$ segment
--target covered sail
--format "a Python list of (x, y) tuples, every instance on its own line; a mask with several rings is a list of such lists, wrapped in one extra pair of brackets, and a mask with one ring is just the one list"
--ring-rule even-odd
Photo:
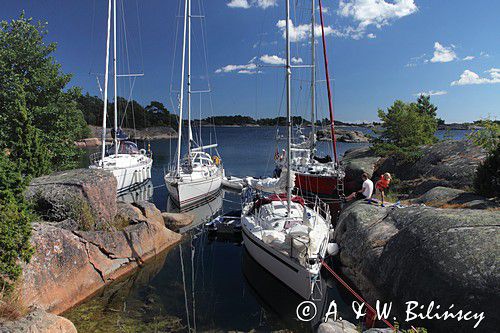
[[(281, 173), (280, 178), (270, 178), (258, 179), (251, 177), (244, 178), (246, 185), (255, 189), (271, 193), (282, 193), (286, 192), (286, 187), (287, 183), (288, 173), (287, 169), (283, 169)], [(291, 181), (292, 185), (295, 180), (295, 175), (293, 171), (292, 171), (290, 176), (292, 180)]]

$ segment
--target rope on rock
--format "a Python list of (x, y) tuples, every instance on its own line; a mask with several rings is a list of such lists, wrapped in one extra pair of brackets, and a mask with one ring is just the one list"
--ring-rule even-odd
[[(364, 303), (369, 311), (372, 313), (376, 313), (376, 310), (366, 301), (347, 284), (323, 259), (320, 259), (322, 264), (338, 281), (355, 297), (360, 301)], [(389, 327), (394, 330), (396, 330), (394, 326), (387, 320), (384, 318), (379, 318)]]

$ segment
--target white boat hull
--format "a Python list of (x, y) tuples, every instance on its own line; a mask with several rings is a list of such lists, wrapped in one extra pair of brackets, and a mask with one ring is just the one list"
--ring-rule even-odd
[[(106, 170), (112, 173), (115, 177), (117, 181), (117, 194), (131, 189), (137, 187), (151, 179), (152, 165), (153, 161), (150, 157), (141, 156), (141, 161), (135, 161), (135, 156), (124, 156), (118, 155), (118, 159), (113, 156), (110, 158), (106, 157), (106, 162), (114, 159), (118, 160), (114, 165), (106, 164), (103, 167), (101, 163), (89, 166), (90, 168)], [(121, 158), (124, 161), (120, 161)]]
[(128, 190), (135, 187), (139, 186), (147, 181), (151, 178), (151, 172), (152, 160), (147, 165), (137, 166), (128, 168), (120, 169), (113, 170), (112, 172), (117, 180), (117, 191), (120, 192)]
[(177, 179), (166, 179), (166, 185), (170, 195), (174, 202), (181, 208), (186, 207), (207, 199), (209, 197), (216, 194), (220, 190), (222, 181), (222, 175), (218, 172), (216, 175), (202, 179), (191, 180), (185, 178), (181, 180)]
[(251, 256), (263, 267), (295, 292), (301, 297), (307, 300), (310, 299), (314, 289), (314, 277), (312, 273), (305, 268), (281, 253), (265, 244), (262, 240), (255, 236), (247, 229), (246, 229), (243, 222), (243, 229), (242, 233), (245, 246)]

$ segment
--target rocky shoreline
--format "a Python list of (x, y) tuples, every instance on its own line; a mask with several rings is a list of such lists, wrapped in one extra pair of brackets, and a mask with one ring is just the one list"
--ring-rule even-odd
[[(346, 152), (343, 161), (351, 190), (358, 188), (361, 173), (366, 172), (376, 180), (381, 173), (389, 171), (397, 177), (397, 186), (408, 193), (401, 205), (382, 207), (362, 201), (357, 201), (344, 208), (336, 225), (334, 237), (340, 248), (339, 260), (342, 272), (372, 305), (377, 300), (394, 303), (397, 318), (404, 318), (405, 302), (414, 301), (426, 306), (432, 302), (446, 310), (453, 304), (455, 309), (477, 313), (476, 320), (462, 322), (437, 320), (415, 321), (415, 324), (440, 331), (448, 329), (459, 332), (470, 332), (479, 319), (480, 313), (485, 312), (479, 327), (481, 331), (493, 331), (500, 321), (496, 307), (499, 301), (500, 271), (497, 262), (500, 255), (500, 221), (500, 205), (497, 200), (485, 198), (470, 192), (475, 170), (486, 155), (484, 151), (466, 141), (444, 141), (431, 146), (423, 147), (424, 154), (414, 163), (402, 165), (393, 158), (382, 158), (373, 154), (369, 148), (360, 148)], [(327, 332), (351, 332), (348, 330), (330, 330)]]
[(30, 263), (23, 265), (23, 274), (16, 291), (19, 296), (19, 308), (32, 309), (28, 315), (14, 322), (0, 323), (0, 332), (18, 332), (22, 331), (45, 332), (77, 332), (71, 322), (56, 316), (87, 299), (112, 282), (140, 268), (147, 262), (180, 242), (182, 236), (166, 227), (166, 223), (173, 225), (193, 222), (192, 216), (183, 214), (169, 214), (166, 220), (154, 204), (147, 202), (134, 203), (116, 202), (116, 180), (112, 174), (98, 170), (79, 169), (58, 173), (34, 179), (28, 188), (26, 196), (32, 202), (40, 219), (34, 224), (31, 240), (34, 252)]
[[(370, 138), (362, 132), (358, 130), (341, 128), (335, 128), (336, 139), (338, 142), (355, 143), (366, 143), (370, 142)], [(317, 130), (317, 139), (320, 141), (327, 141), (331, 140), (330, 130)]]

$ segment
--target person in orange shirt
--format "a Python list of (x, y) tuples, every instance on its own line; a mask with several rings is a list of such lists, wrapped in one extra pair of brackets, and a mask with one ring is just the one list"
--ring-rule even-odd
[(376, 183), (375, 186), (375, 190), (374, 195), (376, 195), (377, 190), (379, 190), (381, 194), (381, 206), (384, 207), (385, 194), (385, 190), (389, 187), (390, 182), (392, 178), (390, 174), (390, 173), (385, 172), (381, 177)]

